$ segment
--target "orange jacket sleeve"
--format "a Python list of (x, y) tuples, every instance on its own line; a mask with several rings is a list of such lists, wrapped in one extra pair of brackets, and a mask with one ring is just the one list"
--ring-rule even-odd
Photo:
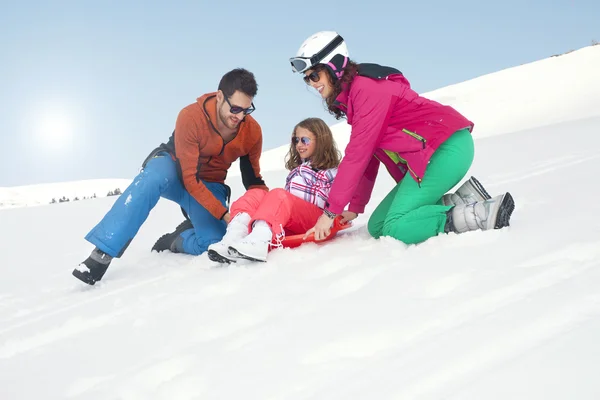
[(206, 145), (207, 137), (200, 129), (198, 124), (189, 113), (187, 110), (183, 109), (179, 114), (176, 122), (175, 135), (175, 153), (181, 167), (183, 182), (186, 189), (192, 197), (216, 218), (220, 219), (229, 211), (222, 204), (204, 184), (201, 180), (198, 180), (196, 176), (200, 154), (200, 150)]

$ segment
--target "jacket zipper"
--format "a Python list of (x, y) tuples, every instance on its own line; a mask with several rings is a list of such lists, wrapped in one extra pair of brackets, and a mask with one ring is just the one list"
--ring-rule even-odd
[(426, 141), (426, 139), (418, 134), (407, 129), (402, 129), (402, 133), (403, 132), (418, 140), (422, 142), (422, 146), (424, 150), (425, 149)]
[(422, 180), (410, 167), (408, 163), (406, 163), (406, 165), (408, 169), (416, 178), (417, 183), (419, 187), (420, 188), (421, 188), (421, 184)]

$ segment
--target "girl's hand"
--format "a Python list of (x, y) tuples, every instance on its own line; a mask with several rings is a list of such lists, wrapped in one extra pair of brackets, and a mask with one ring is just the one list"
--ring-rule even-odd
[(317, 241), (325, 239), (331, 232), (331, 227), (333, 223), (334, 219), (328, 217), (327, 215), (323, 214), (319, 218), (314, 227), (308, 230), (302, 239), (306, 239), (311, 233), (314, 233), (315, 240)]
[(353, 220), (357, 218), (358, 216), (358, 214), (350, 211), (343, 211), (341, 215), (342, 217), (341, 221), (340, 219), (341, 224), (344, 224)]

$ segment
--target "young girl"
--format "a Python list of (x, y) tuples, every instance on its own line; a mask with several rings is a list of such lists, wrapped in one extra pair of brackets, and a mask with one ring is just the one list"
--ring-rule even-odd
[(345, 117), (351, 128), (350, 140), (323, 214), (312, 229), (317, 241), (326, 236), (336, 215), (342, 213), (347, 204), (353, 218), (363, 211), (370, 198), (381, 161), (397, 184), (378, 206), (370, 218), (368, 228), (373, 237), (391, 236), (407, 244), (417, 244), (441, 233), (496, 229), (507, 227), (514, 208), (512, 196), (507, 192), (491, 199), (477, 180), (471, 178), (452, 195), (444, 195), (462, 180), (471, 166), (474, 155), (474, 143), (471, 134), (474, 124), (454, 109), (423, 97), (411, 89), (409, 82), (398, 69), (374, 64), (358, 64), (349, 59), (348, 49), (342, 37), (335, 32), (328, 31), (317, 33), (306, 39), (290, 62), (294, 71), (303, 74), (304, 81), (318, 92), (325, 101), (330, 112), (339, 119)]
[(238, 257), (254, 261), (266, 261), (270, 243), (274, 240), (277, 245), (287, 233), (291, 235), (305, 233), (312, 227), (323, 212), (341, 157), (329, 128), (323, 120), (316, 118), (308, 118), (297, 124), (293, 131), (289, 152), (286, 156), (286, 167), (290, 172), (286, 179), (285, 189), (278, 188), (267, 192), (261, 189), (249, 189), (244, 195), (232, 204), (230, 212), (233, 217), (222, 240), (208, 247), (208, 256), (211, 260), (224, 263), (235, 262)]

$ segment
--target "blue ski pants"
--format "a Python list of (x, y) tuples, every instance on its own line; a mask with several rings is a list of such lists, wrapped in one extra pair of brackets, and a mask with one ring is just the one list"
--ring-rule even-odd
[[(181, 206), (188, 216), (194, 228), (184, 231), (181, 235), (183, 239), (183, 251), (188, 254), (198, 255), (206, 251), (208, 246), (221, 240), (226, 230), (226, 223), (214, 217), (189, 194), (178, 177), (176, 163), (168, 153), (160, 153), (148, 161), (143, 169), (115, 202), (109, 211), (97, 225), (86, 235), (85, 239), (107, 254), (113, 257), (120, 257), (133, 239), (146, 219), (161, 197), (175, 202)], [(220, 183), (208, 182), (203, 182), (206, 186), (225, 207), (229, 192), (226, 185)]]

